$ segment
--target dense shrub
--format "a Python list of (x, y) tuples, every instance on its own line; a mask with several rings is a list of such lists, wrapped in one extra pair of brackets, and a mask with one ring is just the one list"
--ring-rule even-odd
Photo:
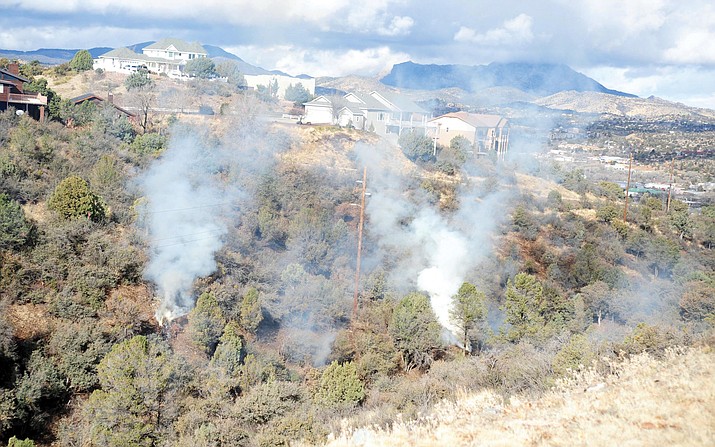
[(67, 219), (85, 217), (93, 221), (100, 221), (104, 219), (105, 215), (105, 209), (101, 199), (90, 188), (87, 182), (78, 176), (71, 176), (62, 181), (54, 190), (47, 203), (48, 207), (59, 214), (63, 218)]

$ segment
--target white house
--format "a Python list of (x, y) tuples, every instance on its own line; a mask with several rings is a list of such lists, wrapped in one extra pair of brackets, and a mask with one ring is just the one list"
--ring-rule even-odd
[(369, 94), (354, 92), (348, 93), (333, 105), (335, 100), (324, 96), (320, 96), (311, 101), (304, 104), (305, 108), (304, 122), (314, 124), (337, 124), (341, 126), (351, 126), (359, 129), (372, 131), (381, 135), (392, 134), (399, 135), (402, 131), (416, 129), (424, 131), (429, 113), (408, 99), (398, 95), (388, 94), (382, 94), (374, 91)]
[(129, 73), (136, 71), (140, 68), (145, 68), (152, 72), (159, 73), (165, 73), (171, 77), (180, 77), (187, 62), (193, 59), (207, 57), (207, 52), (198, 42), (190, 43), (177, 39), (167, 38), (149, 45), (142, 50), (142, 55), (127, 48), (117, 48), (99, 56), (94, 62), (94, 69), (100, 68), (106, 71), (111, 71)]

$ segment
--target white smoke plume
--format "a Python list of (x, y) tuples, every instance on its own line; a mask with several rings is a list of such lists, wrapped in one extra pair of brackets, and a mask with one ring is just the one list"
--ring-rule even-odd
[(377, 255), (381, 260), (374, 261), (394, 264), (389, 282), (399, 290), (405, 291), (416, 288), (429, 294), (432, 307), (440, 323), (446, 330), (444, 335), (448, 342), (456, 342), (455, 329), (449, 318), (452, 298), (472, 270), (493, 253), (492, 238), (499, 224), (508, 217), (511, 188), (507, 185), (501, 185), (491, 192), (481, 191), (481, 179), (472, 178), (468, 184), (461, 187), (460, 208), (448, 216), (439, 212), (437, 206), (417, 197), (408, 197), (405, 186), (410, 180), (395, 163), (384, 156), (390, 150), (362, 147), (356, 149), (359, 161), (368, 167), (368, 183), (371, 196), (366, 208), (369, 236), (378, 243)]
[(148, 238), (150, 259), (144, 273), (145, 278), (156, 284), (161, 301), (155, 315), (159, 322), (169, 321), (188, 312), (194, 303), (190, 292), (193, 281), (198, 277), (210, 274), (215, 268), (214, 254), (222, 245), (222, 238), (227, 230), (222, 218), (230, 206), (214, 176), (209, 174), (212, 162), (209, 152), (198, 139), (184, 134), (172, 138), (166, 151), (141, 178), (141, 186), (145, 192), (146, 205), (144, 209), (143, 221)]

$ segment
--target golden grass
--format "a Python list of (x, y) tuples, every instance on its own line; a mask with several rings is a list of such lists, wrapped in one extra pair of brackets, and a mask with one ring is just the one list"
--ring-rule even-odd
[(682, 348), (668, 351), (663, 360), (657, 360), (646, 354), (637, 355), (621, 363), (612, 365), (607, 376), (590, 370), (561, 381), (553, 390), (534, 400), (512, 398), (508, 403), (491, 391), (465, 395), (454, 402), (443, 402), (437, 405), (429, 416), (416, 421), (396, 423), (391, 430), (368, 428), (344, 431), (328, 441), (329, 446), (496, 446), (715, 446), (715, 354), (707, 349)]

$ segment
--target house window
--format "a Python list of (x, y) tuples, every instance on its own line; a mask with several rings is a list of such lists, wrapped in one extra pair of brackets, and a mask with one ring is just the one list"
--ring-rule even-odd
[(378, 118), (379, 121), (383, 121), (384, 119), (384, 115), (383, 113), (379, 113)]

